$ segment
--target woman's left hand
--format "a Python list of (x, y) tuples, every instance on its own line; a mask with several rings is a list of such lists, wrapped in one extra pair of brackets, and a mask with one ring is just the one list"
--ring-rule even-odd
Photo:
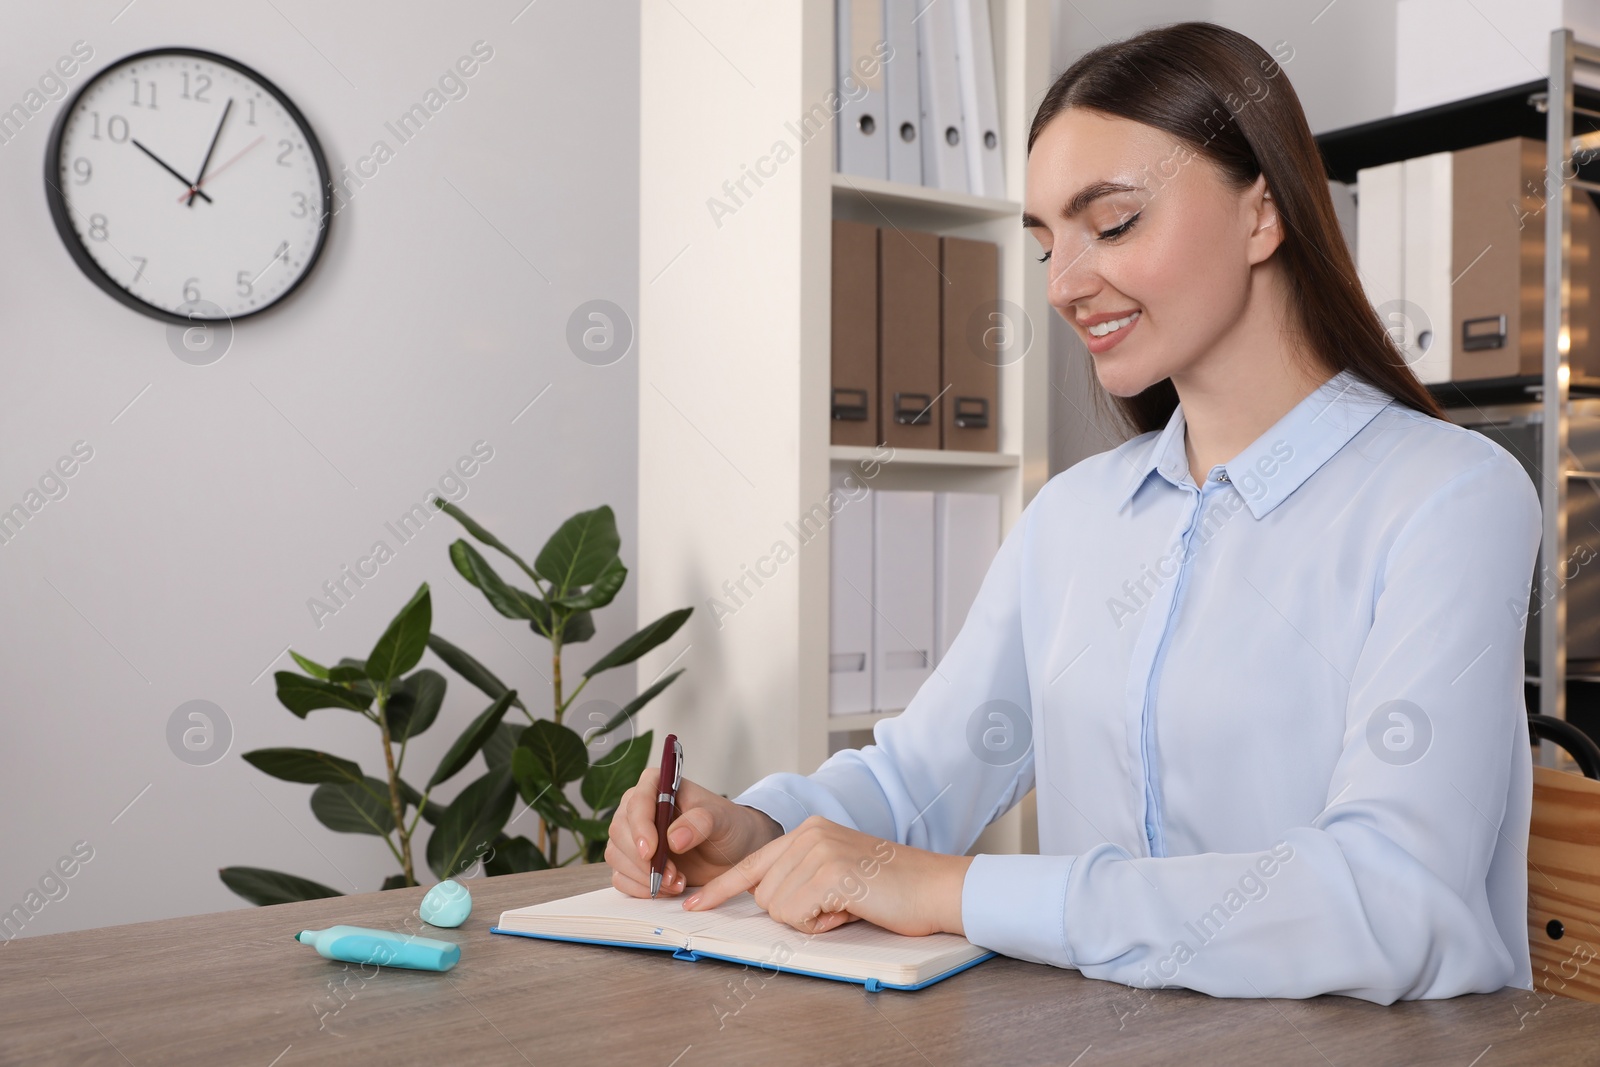
[(856, 919), (864, 919), (895, 933), (917, 936), (940, 932), (962, 934), (961, 897), (965, 873), (973, 857), (949, 855), (897, 844), (812, 815), (793, 831), (776, 838), (715, 877), (682, 902), (685, 910), (706, 910), (746, 890), (771, 917), (806, 933), (820, 933)]

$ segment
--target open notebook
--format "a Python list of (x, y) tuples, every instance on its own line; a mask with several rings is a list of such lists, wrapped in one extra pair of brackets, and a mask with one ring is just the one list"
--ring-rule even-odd
[(819, 934), (809, 935), (770, 918), (746, 891), (703, 913), (684, 911), (680, 903), (687, 893), (653, 899), (632, 897), (610, 886), (596, 891), (502, 913), (493, 933), (671, 951), (680, 959), (716, 958), (772, 969), (864, 984), (868, 988), (920, 989), (995, 955), (955, 935), (943, 933), (917, 937), (896, 934), (861, 919)]

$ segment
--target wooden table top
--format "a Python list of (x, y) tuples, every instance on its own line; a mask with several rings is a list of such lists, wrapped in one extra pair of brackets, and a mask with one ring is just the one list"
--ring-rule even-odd
[[(425, 890), (416, 888), (29, 938), (0, 944), (0, 1064), (147, 1065), (470, 1064), (627, 1064), (631, 1067), (687, 1067), (698, 1064), (780, 1067), (790, 1064), (1060, 1064), (1135, 1063), (1315, 1065), (1436, 1064), (1459, 1067), (1600, 1062), (1600, 1006), (1518, 990), (1388, 1006), (1335, 996), (1304, 1000), (1227, 1000), (1183, 990), (1142, 990), (1090, 979), (1075, 972), (998, 957), (919, 992), (867, 992), (858, 985), (759, 970), (719, 960), (679, 961), (664, 953), (491, 935), (500, 912), (609, 885), (609, 868), (597, 865), (471, 881), (474, 913), (458, 931), (420, 927), (415, 912)], [(291, 938), (297, 931), (342, 923), (422, 932), (464, 946), (460, 963), (447, 974), (358, 967), (327, 961)]]

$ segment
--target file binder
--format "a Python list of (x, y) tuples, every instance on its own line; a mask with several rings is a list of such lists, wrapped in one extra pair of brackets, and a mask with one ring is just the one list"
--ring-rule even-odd
[(846, 502), (830, 522), (829, 656), (829, 711), (833, 716), (873, 711), (872, 675), (873, 597), (873, 494), (851, 470), (834, 470), (830, 480), (832, 489)]
[(967, 492), (939, 492), (934, 500), (935, 612), (935, 665), (942, 661), (965, 621), (1000, 544), (1000, 500), (996, 494)]
[(941, 238), (942, 307), (941, 374), (941, 447), (952, 450), (998, 451), (998, 419), (999, 353), (1005, 331), (1016, 327), (1004, 321), (998, 298), (998, 247), (993, 243), (946, 236)]
[(1005, 190), (992, 29), (989, 0), (953, 0), (963, 119), (965, 128), (963, 140), (967, 164), (969, 191), (975, 194), (1004, 199)]
[(892, 181), (916, 185), (922, 184), (922, 126), (918, 36), (914, 20), (919, 0), (883, 0), (886, 36), (890, 51), (885, 67), (888, 125), (886, 132), (888, 151), (888, 177)]
[(904, 709), (932, 672), (934, 652), (934, 544), (933, 527), (934, 493), (929, 491), (874, 490), (873, 495), (873, 708), (882, 711)]
[(923, 3), (917, 21), (921, 81), (923, 185), (964, 193), (969, 190), (961, 100), (961, 90), (956, 51), (955, 11), (952, 2)]
[(878, 378), (878, 228), (868, 224), (834, 219), (832, 226), (830, 437), (831, 444), (869, 446), (879, 443)]
[(837, 125), (837, 170), (841, 173), (879, 179), (888, 178), (888, 167), (885, 104), (885, 66), (879, 59), (879, 46), (884, 40), (884, 0), (836, 0), (836, 86), (841, 103)]
[(1403, 160), (1403, 276), (1404, 300), (1424, 312), (1427, 320), (1410, 323), (1407, 328), (1415, 333), (1415, 354), (1407, 352), (1412, 370), (1423, 383), (1446, 382), (1463, 376), (1453, 360), (1452, 301), (1453, 260), (1460, 258), (1452, 242), (1452, 217), (1454, 210), (1452, 193), (1453, 153), (1443, 152)]
[(938, 448), (941, 434), (940, 335), (940, 237), (914, 230), (883, 230), (879, 246), (880, 440), (896, 448)]

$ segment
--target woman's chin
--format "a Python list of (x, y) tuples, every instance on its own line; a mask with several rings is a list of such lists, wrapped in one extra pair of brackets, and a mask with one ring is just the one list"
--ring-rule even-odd
[(1167, 378), (1169, 374), (1133, 365), (1119, 364), (1113, 355), (1109, 353), (1105, 357), (1094, 356), (1094, 367), (1101, 386), (1113, 397), (1126, 398), (1136, 396), (1155, 384)]

